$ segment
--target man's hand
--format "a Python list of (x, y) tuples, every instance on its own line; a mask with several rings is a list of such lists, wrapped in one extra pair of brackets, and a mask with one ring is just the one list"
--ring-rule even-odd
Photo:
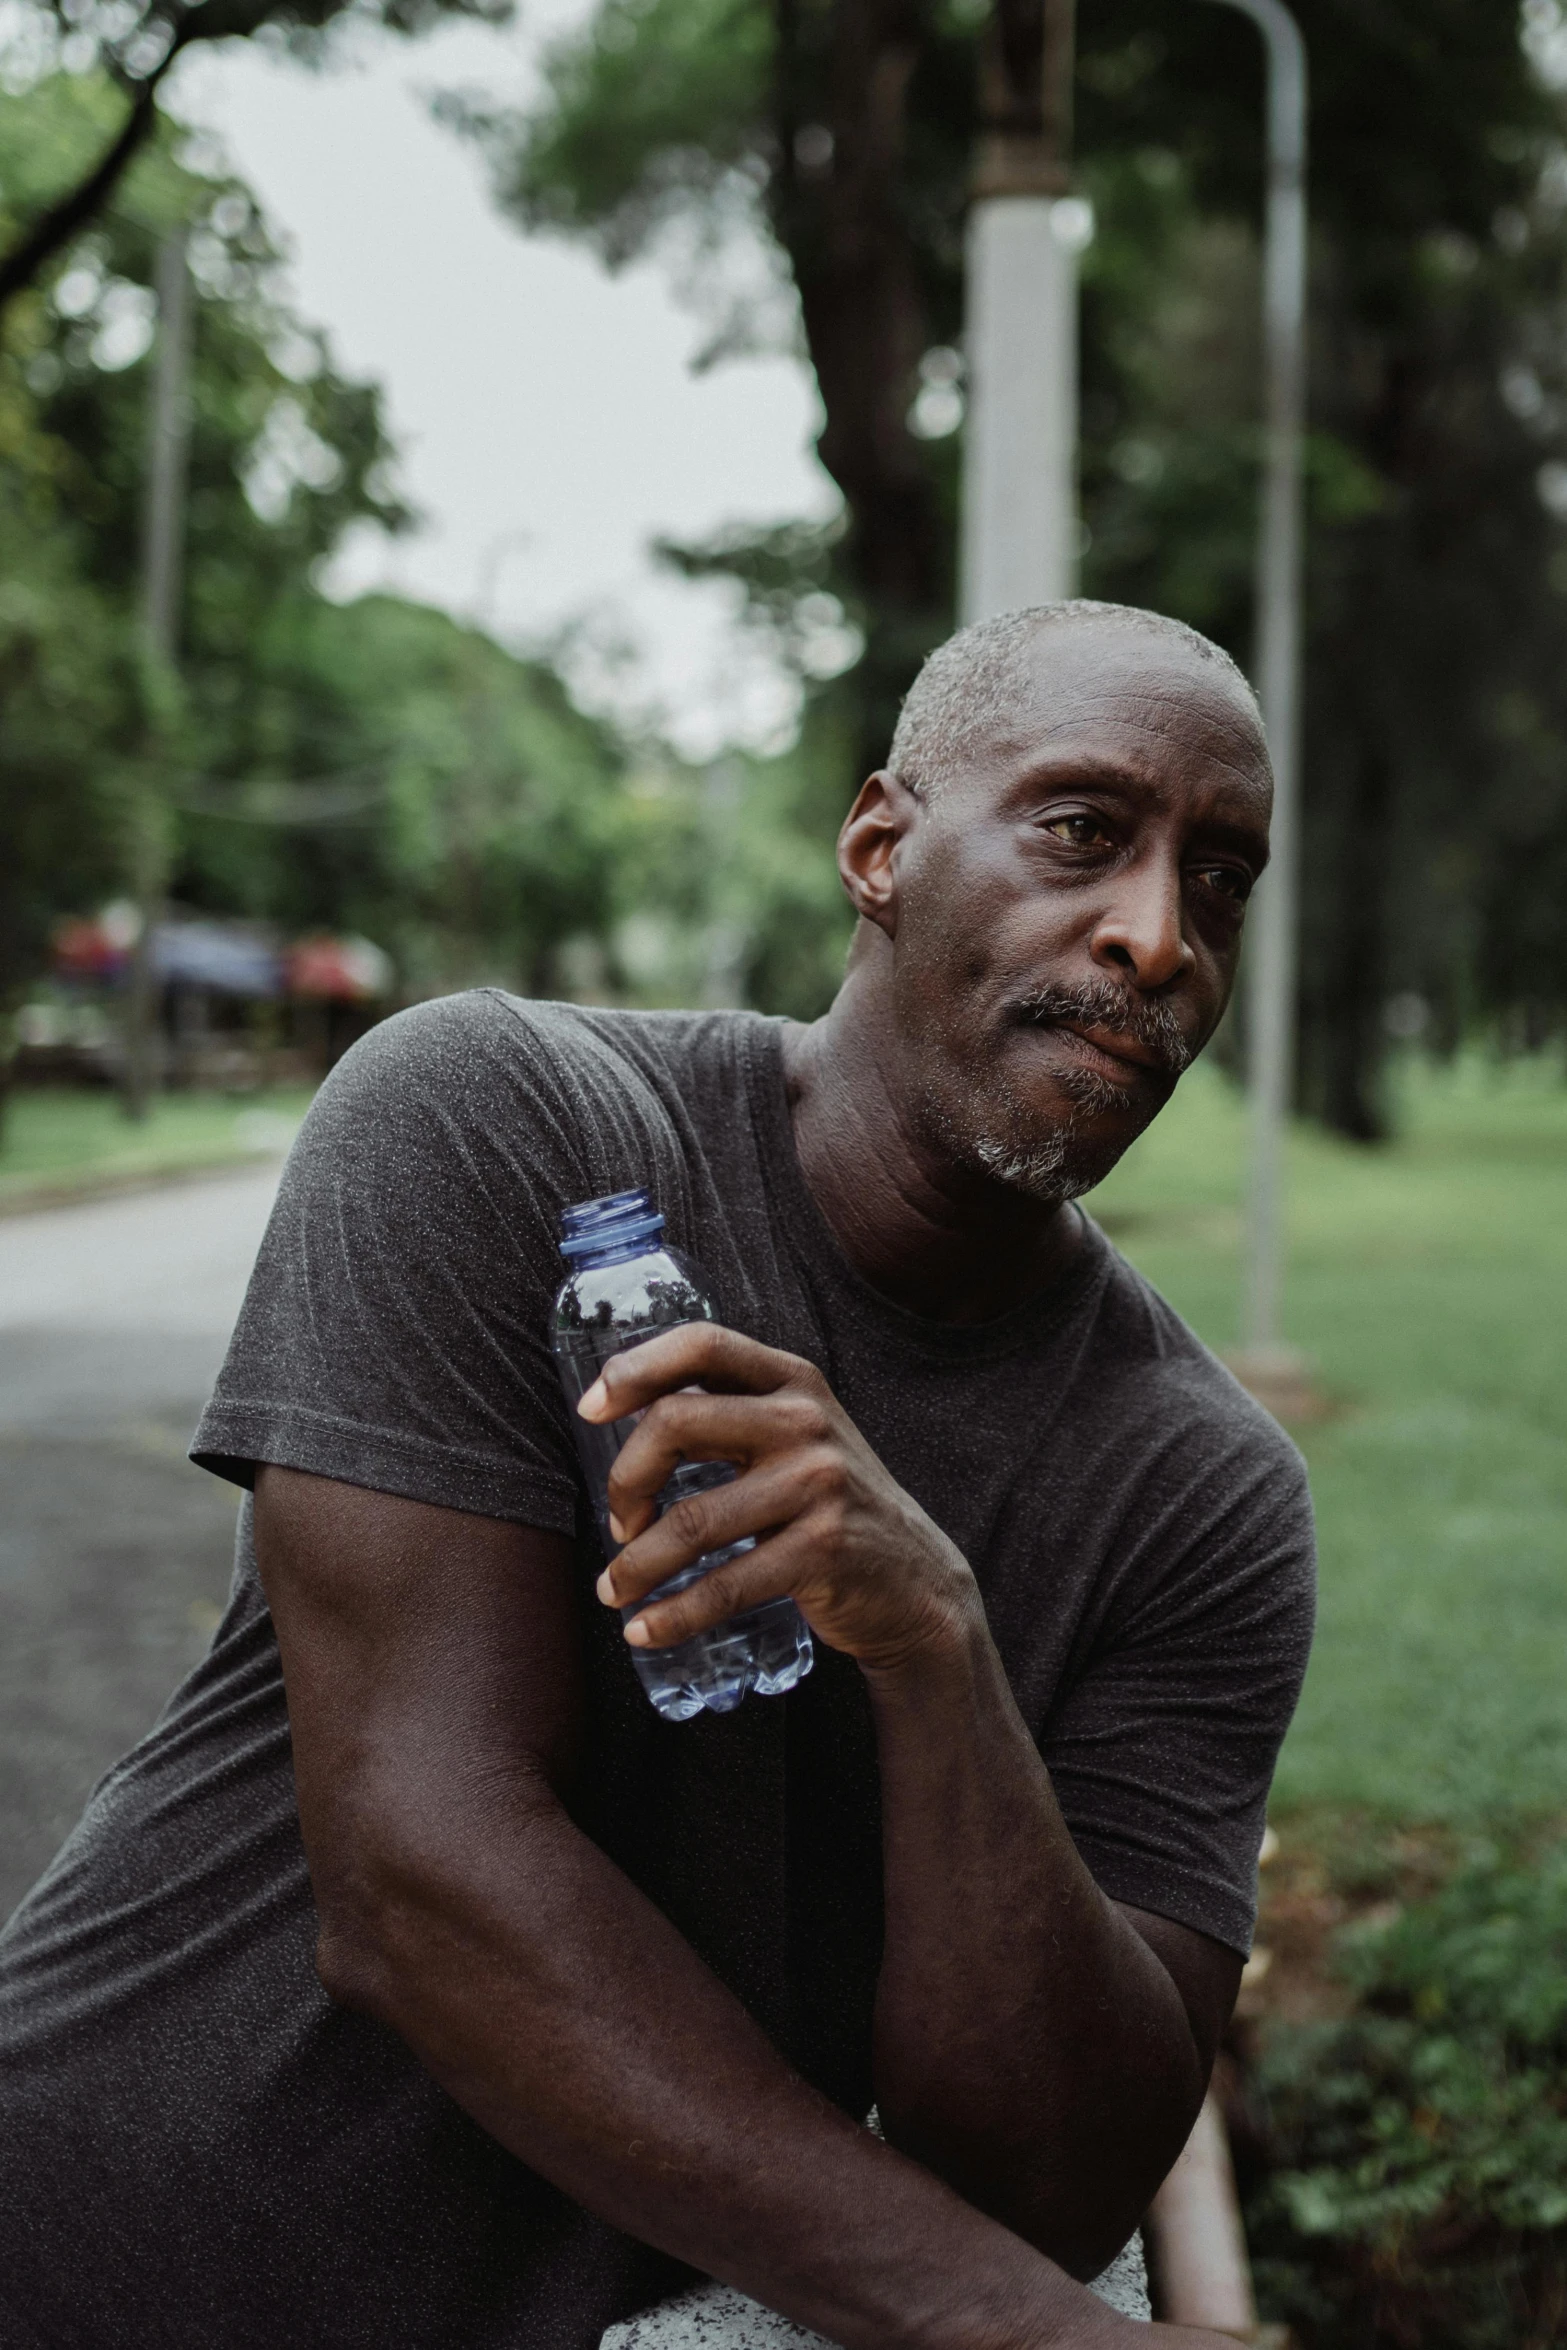
[[(885, 1470), (812, 1364), (712, 1324), (692, 1323), (613, 1357), (578, 1409), (597, 1424), (643, 1414), (616, 1461), (609, 1488), (613, 1529), (625, 1542), (597, 1587), (605, 1604), (630, 1607), (707, 1554), (750, 1537), (757, 1545), (629, 1619), (625, 1636), (633, 1646), (670, 1647), (770, 1599), (793, 1597), (816, 1636), (873, 1672), (960, 1645), (984, 1618), (973, 1575), (956, 1547)], [(656, 1520), (657, 1496), (681, 1462), (731, 1461), (741, 1473), (733, 1483), (684, 1499)]]

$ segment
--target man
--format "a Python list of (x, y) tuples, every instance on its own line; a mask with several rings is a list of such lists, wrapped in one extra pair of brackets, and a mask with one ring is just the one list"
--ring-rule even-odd
[[(1248, 1942), (1266, 1789), (1310, 1638), (1310, 1524), (1295, 1452), (1070, 1202), (1106, 1174), (1214, 1030), (1233, 982), (1246, 897), (1266, 862), (1270, 780), (1255, 704), (1232, 664), (1185, 629), (1122, 609), (1075, 604), (984, 623), (935, 654), (842, 831), (839, 867), (859, 920), (842, 993), (811, 1029), (744, 1015), (633, 1015), (473, 995), (423, 1007), (373, 1032), (328, 1082), (297, 1145), (196, 1458), (256, 1490), (243, 1512), (234, 1598), (209, 1658), (116, 1772), (4, 1940), (0, 2298), (13, 2344), (497, 2346), (592, 2350), (604, 2328), (708, 2276), (854, 2350), (1032, 2350), (1151, 2341), (1082, 2287), (1124, 2244), (1194, 2121)], [(611, 1492), (624, 1547), (602, 1568), (546, 1343), (559, 1207), (643, 1181), (718, 1284), (729, 1327), (679, 1330), (615, 1361), (582, 1408), (603, 1421), (642, 1411)], [(791, 1696), (675, 1727), (640, 1695), (626, 1643), (666, 1644), (773, 1593), (792, 1593), (817, 1636), (817, 1669)], [(721, 1455), (737, 1481), (653, 1517), (672, 1464)], [(648, 1597), (682, 1563), (748, 1533), (756, 1547), (671, 1601)]]

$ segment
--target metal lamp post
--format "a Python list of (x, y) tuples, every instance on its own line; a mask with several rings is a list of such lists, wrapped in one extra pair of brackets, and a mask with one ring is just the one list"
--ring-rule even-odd
[(131, 819), (131, 881), (140, 921), (127, 977), (123, 1102), (128, 1117), (144, 1120), (158, 1080), (157, 1021), (158, 981), (154, 963), (155, 929), (162, 914), (169, 876), (169, 814), (164, 769), (168, 759), (170, 707), (176, 691), (186, 486), (190, 433), (189, 385), (192, 322), (187, 229), (182, 225), (166, 237), (159, 249), (156, 274), (158, 328), (148, 424), (146, 491), (142, 544), (140, 628), (149, 722), (144, 769), (135, 788)]
[(1283, 1342), (1281, 1323), (1284, 1251), (1282, 1227), (1283, 1145), (1292, 1092), (1299, 887), (1303, 538), (1302, 464), (1306, 398), (1307, 207), (1307, 58), (1299, 26), (1283, 0), (1222, 0), (1257, 23), (1267, 48), (1267, 187), (1264, 271), (1265, 457), (1257, 561), (1257, 683), (1275, 777), (1271, 866), (1257, 894), (1248, 951), (1248, 1082), (1252, 1133), (1243, 1347), (1235, 1366), (1265, 1401), (1302, 1385), (1305, 1365)]

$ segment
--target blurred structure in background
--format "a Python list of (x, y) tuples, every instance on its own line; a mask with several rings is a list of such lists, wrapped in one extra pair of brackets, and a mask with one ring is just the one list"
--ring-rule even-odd
[(366, 938), (315, 934), (285, 945), (267, 925), (219, 920), (172, 906), (144, 933), (138, 907), (121, 900), (94, 917), (65, 919), (55, 931), (50, 984), (29, 996), (16, 1020), (15, 1075), (18, 1081), (123, 1085), (126, 1038), (125, 1001), (133, 985), (146, 989), (146, 1017), (141, 1039), (148, 1090), (210, 1088), (233, 1094), (321, 1078), (352, 1042), (389, 1009), (395, 992), (392, 965), (383, 951)]

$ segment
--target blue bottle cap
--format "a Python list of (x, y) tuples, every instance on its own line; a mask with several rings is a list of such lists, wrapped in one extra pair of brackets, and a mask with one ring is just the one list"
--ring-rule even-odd
[(665, 1217), (652, 1204), (647, 1188), (641, 1186), (564, 1208), (560, 1215), (560, 1254), (570, 1262), (610, 1253), (620, 1254), (656, 1237), (664, 1231)]

